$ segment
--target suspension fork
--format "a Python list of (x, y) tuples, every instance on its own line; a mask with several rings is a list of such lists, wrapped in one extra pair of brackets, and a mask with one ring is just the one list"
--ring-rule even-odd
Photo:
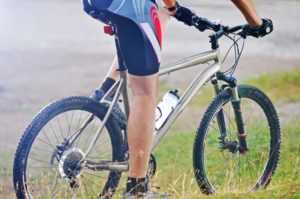
[[(220, 138), (219, 136), (220, 144), (220, 148), (224, 148), (225, 140), (225, 139), (227, 135), (226, 129), (226, 124), (224, 114), (223, 108), (221, 108), (219, 112), (217, 114), (217, 121), (220, 131)], [(214, 88), (215, 93), (216, 97), (220, 92), (221, 90), (216, 77), (214, 77), (211, 82)]]
[(248, 150), (246, 139), (247, 133), (246, 135), (244, 122), (241, 109), (241, 101), (238, 92), (238, 88), (236, 84), (235, 86), (231, 88), (232, 97), (232, 101), (231, 102), (233, 107), (235, 118), (236, 123), (238, 132), (237, 133), (238, 138), (239, 142), (239, 152), (242, 154), (246, 153)]
[(242, 154), (248, 151), (248, 149), (247, 145), (245, 127), (242, 113), (241, 108), (241, 101), (238, 92), (237, 80), (232, 76), (227, 76), (222, 73), (218, 73), (216, 78), (225, 82), (229, 85), (232, 97), (231, 99), (231, 103), (234, 111), (236, 125), (237, 127), (237, 134), (239, 142), (239, 146), (238, 149), (241, 154)]

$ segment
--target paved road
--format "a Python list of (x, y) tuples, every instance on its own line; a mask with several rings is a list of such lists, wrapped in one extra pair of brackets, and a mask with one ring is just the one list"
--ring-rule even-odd
[[(28, 0), (24, 1), (12, 0), (0, 0), (0, 122), (0, 154), (11, 153), (15, 150), (16, 143), (24, 128), (39, 109), (50, 101), (64, 96), (75, 95), (87, 95), (99, 84), (113, 56), (114, 47), (112, 38), (102, 34), (102, 25), (84, 14), (81, 7), (80, 1), (66, 0)], [(274, 20), (275, 30), (273, 35), (263, 40), (248, 39), (245, 55), (238, 73), (242, 77), (291, 68), (299, 66), (300, 54), (300, 27), (297, 21), (300, 17), (299, 7), (300, 1), (274, 0), (258, 1), (258, 10), (265, 16), (269, 16)], [(186, 55), (190, 55), (200, 51), (208, 49), (207, 33), (201, 34), (194, 30), (177, 23), (173, 19), (165, 36), (164, 47), (164, 62), (177, 59)], [(192, 6), (199, 14), (212, 19), (222, 19), (222, 23), (233, 24), (244, 23), (238, 11), (226, 0), (210, 1), (206, 0), (202, 1), (182, 1), (187, 5)], [(176, 82), (185, 80), (180, 78)], [(187, 72), (187, 76), (192, 74)], [(228, 42), (224, 41), (226, 46)]]

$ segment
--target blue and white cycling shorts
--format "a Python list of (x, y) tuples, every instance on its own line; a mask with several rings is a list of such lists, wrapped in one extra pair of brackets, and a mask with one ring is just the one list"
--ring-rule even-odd
[(84, 10), (93, 17), (113, 27), (115, 32), (116, 44), (120, 70), (128, 70), (129, 73), (133, 75), (144, 76), (154, 74), (158, 72), (160, 64), (160, 55), (162, 43), (162, 37), (161, 26), (158, 14), (158, 7), (154, 0), (83, 0)]

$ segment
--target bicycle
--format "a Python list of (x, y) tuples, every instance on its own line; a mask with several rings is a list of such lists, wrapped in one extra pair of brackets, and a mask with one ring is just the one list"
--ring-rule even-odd
[[(211, 50), (184, 59), (161, 70), (158, 75), (162, 76), (210, 62), (208, 67), (198, 73), (180, 97), (178, 105), (174, 109), (164, 124), (155, 134), (153, 150), (157, 147), (176, 119), (203, 85), (210, 82), (214, 88), (215, 96), (204, 114), (196, 133), (193, 152), (193, 165), (195, 177), (201, 191), (205, 194), (213, 194), (221, 190), (233, 191), (237, 190), (254, 191), (265, 187), (269, 184), (274, 173), (279, 159), (280, 143), (280, 123), (275, 109), (269, 98), (261, 91), (253, 86), (245, 85), (239, 85), (233, 75), (243, 51), (240, 47), (239, 40), (246, 40), (247, 36), (243, 31), (243, 25), (231, 27), (221, 25), (195, 15), (193, 25), (201, 31), (208, 29), (214, 32), (210, 36)], [(128, 151), (126, 125), (130, 110), (128, 99), (126, 71), (120, 71), (120, 79), (113, 86), (101, 99), (96, 97), (69, 97), (52, 103), (39, 112), (25, 131), (19, 143), (15, 156), (13, 174), (14, 187), (18, 198), (53, 198), (74, 197), (91, 198), (95, 197), (106, 198), (111, 198), (116, 191), (122, 174), (128, 170)], [(235, 52), (235, 62), (227, 71), (221, 71), (222, 64), (219, 49), (219, 39), (225, 36), (232, 40), (233, 44), (228, 52), (233, 48)], [(149, 176), (154, 176), (156, 169), (156, 163), (155, 158), (152, 154), (149, 166)], [(256, 108), (248, 115), (244, 112), (253, 106), (248, 106), (253, 101)], [(120, 108), (120, 100), (124, 108)], [(108, 146), (108, 150), (102, 151), (102, 146), (105, 150)], [(246, 121), (245, 116), (249, 116)], [(103, 177), (103, 181), (98, 180)], [(223, 162), (219, 161), (224, 158)]]

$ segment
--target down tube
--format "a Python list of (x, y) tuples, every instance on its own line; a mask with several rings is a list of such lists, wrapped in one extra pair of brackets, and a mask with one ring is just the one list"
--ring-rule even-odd
[(206, 82), (210, 80), (210, 78), (220, 70), (220, 64), (218, 63), (214, 63), (216, 64), (211, 65), (199, 74), (190, 84), (181, 97), (177, 106), (169, 117), (164, 126), (157, 132), (153, 143), (152, 150), (154, 150), (160, 142), (162, 138), (166, 135), (169, 129), (177, 118), (185, 108), (187, 105), (198, 91)]

